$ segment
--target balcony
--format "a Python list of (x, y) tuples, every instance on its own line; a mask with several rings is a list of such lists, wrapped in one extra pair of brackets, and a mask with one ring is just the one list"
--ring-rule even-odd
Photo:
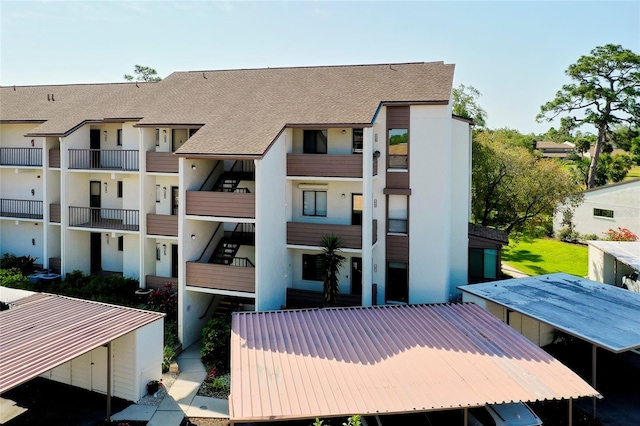
[(243, 192), (194, 191), (186, 191), (186, 215), (193, 215), (221, 217), (246, 218), (255, 218), (255, 194)]
[(145, 288), (150, 289), (162, 289), (166, 284), (171, 283), (176, 290), (178, 286), (178, 278), (171, 277), (167, 277), (151, 275), (147, 275), (145, 278)]
[(69, 206), (69, 226), (77, 227), (92, 228), (111, 229), (118, 230), (135, 231), (139, 231), (139, 211), (135, 210), (106, 208), (80, 207)]
[(50, 204), (49, 207), (49, 221), (53, 223), (60, 223), (61, 221), (61, 208), (60, 204)]
[(246, 262), (238, 261), (238, 263), (229, 265), (208, 263), (186, 262), (186, 282), (187, 286), (197, 287), (210, 289), (255, 293), (255, 269), (247, 258)]
[[(291, 245), (314, 246), (319, 246), (321, 240), (325, 235), (334, 234), (338, 236), (342, 239), (344, 248), (357, 249), (362, 249), (362, 226), (358, 225), (344, 225), (326, 224), (287, 222), (287, 244)], [(377, 242), (377, 220), (373, 220), (373, 243)]]
[(42, 148), (0, 148), (0, 165), (7, 166), (17, 166), (42, 167)]
[(333, 154), (287, 154), (287, 176), (316, 177), (362, 178), (363, 164), (363, 156), (358, 154), (337, 155)]
[(0, 216), (12, 218), (33, 219), (43, 219), (43, 202), (41, 201), (26, 200), (6, 199), (0, 199)]
[(178, 237), (178, 215), (169, 215), (147, 214), (147, 234), (150, 235), (171, 236)]
[(179, 157), (171, 152), (162, 152), (148, 151), (146, 154), (146, 166), (147, 172), (170, 173), (179, 173)]
[(69, 149), (69, 169), (96, 170), (112, 170), (135, 171), (139, 170), (139, 150), (111, 150), (89, 149)]

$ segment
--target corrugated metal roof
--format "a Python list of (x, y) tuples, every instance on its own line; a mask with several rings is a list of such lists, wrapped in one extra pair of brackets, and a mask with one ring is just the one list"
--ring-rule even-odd
[(573, 372), (511, 328), (475, 304), (445, 304), (302, 310), (234, 314), (232, 327), (230, 416), (232, 421), (266, 421), (284, 419), (341, 416), (357, 414), (413, 412), (479, 406), (490, 403), (568, 398), (598, 395), (596, 391)]
[(0, 394), (74, 358), (152, 322), (163, 318), (165, 314), (48, 294), (41, 293), (13, 302), (11, 309), (0, 312)]
[(593, 246), (606, 253), (612, 256), (621, 262), (636, 270), (640, 271), (640, 241), (636, 242), (597, 241), (589, 241), (588, 244)]
[(640, 347), (640, 294), (609, 285), (562, 273), (553, 274), (457, 287), (463, 291), (493, 302), (530, 317), (539, 320), (565, 332), (613, 352), (619, 353)]

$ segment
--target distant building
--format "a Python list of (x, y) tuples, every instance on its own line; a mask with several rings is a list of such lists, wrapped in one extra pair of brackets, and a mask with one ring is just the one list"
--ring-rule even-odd
[(569, 142), (558, 143), (551, 141), (534, 141), (533, 146), (534, 150), (540, 151), (543, 158), (555, 158), (566, 159), (570, 155), (575, 152), (575, 145)]

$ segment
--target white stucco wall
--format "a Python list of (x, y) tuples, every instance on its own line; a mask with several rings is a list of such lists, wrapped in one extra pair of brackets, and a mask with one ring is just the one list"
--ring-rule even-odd
[[(0, 198), (9, 199), (43, 201), (44, 197), (43, 178), (43, 174), (42, 170), (35, 169), (13, 168), (2, 168), (0, 171)], [(33, 188), (35, 195), (30, 194)]]
[[(19, 256), (25, 256), (29, 255), (38, 259), (35, 263), (46, 265), (47, 261), (44, 257), (44, 227), (42, 223), (25, 221), (19, 221), (16, 225), (16, 220), (2, 219), (0, 222), (0, 256), (9, 253)], [(35, 245), (32, 245), (32, 239), (35, 240)]]
[[(63, 259), (64, 264), (63, 267), (65, 274), (75, 270), (79, 270), (85, 273), (90, 273), (90, 232), (84, 231), (79, 231), (67, 229), (63, 231), (65, 240)], [(104, 232), (103, 234), (103, 245), (104, 243)]]
[[(158, 238), (153, 239), (149, 239), (151, 242), (156, 241), (150, 248), (149, 254), (148, 258), (153, 259), (153, 267), (148, 272), (149, 275), (154, 275), (166, 277), (171, 277), (172, 255), (172, 245), (177, 244), (177, 240)], [(156, 244), (159, 244), (160, 252), (160, 260), (157, 260), (156, 255)], [(165, 246), (166, 248), (166, 254), (165, 251)]]
[(258, 311), (274, 309), (278, 309), (285, 304), (285, 298), (288, 279), (288, 265), (289, 259), (286, 246), (286, 222), (285, 218), (287, 214), (286, 183), (286, 153), (288, 132), (283, 132), (270, 148), (261, 160), (256, 161), (255, 173), (256, 187), (256, 213), (255, 234), (256, 300), (255, 307)]
[[(290, 249), (292, 283), (292, 288), (316, 291), (323, 291), (323, 281), (308, 280), (304, 280), (302, 275), (303, 263), (302, 258), (303, 254), (318, 255), (322, 251), (312, 250)], [(346, 258), (338, 274), (340, 292), (343, 294), (351, 294), (351, 261), (352, 257), (360, 257), (360, 255), (352, 255), (349, 253), (341, 253)], [(366, 284), (363, 281), (363, 290)]]
[(409, 303), (433, 303), (449, 301), (450, 289), (452, 206), (452, 175), (451, 112), (449, 106), (411, 106), (410, 115), (409, 170), (412, 194), (409, 198), (409, 238), (410, 242), (409, 255)]
[[(575, 230), (581, 234), (593, 234), (602, 239), (606, 231), (620, 227), (627, 228), (640, 237), (640, 179), (635, 179), (590, 190), (584, 192), (584, 201), (574, 212), (573, 222), (575, 226)], [(611, 218), (594, 216), (594, 209), (612, 210), (615, 215)], [(554, 214), (554, 230), (562, 229), (562, 212)]]
[[(319, 223), (351, 225), (352, 201), (352, 194), (362, 194), (362, 182), (356, 182), (327, 181), (321, 182), (297, 180), (292, 182), (292, 204), (291, 208), (293, 221), (305, 223)], [(327, 216), (303, 216), (303, 191), (327, 191)], [(300, 188), (300, 184), (317, 184), (323, 187), (315, 189)]]
[(0, 147), (23, 148), (32, 148), (31, 140), (34, 140), (34, 148), (43, 148), (43, 138), (39, 137), (29, 137), (23, 136), (28, 132), (39, 126), (39, 124), (0, 124)]

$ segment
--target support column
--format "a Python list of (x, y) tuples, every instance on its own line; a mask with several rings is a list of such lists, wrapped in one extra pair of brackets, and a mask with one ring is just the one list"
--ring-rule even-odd
[[(592, 346), (592, 387), (597, 390), (596, 388), (597, 366), (597, 347), (594, 343)], [(596, 416), (596, 403), (597, 399), (596, 396), (593, 396), (593, 417), (595, 420)]]
[(363, 176), (362, 184), (363, 200), (362, 237), (362, 298), (361, 303), (365, 306), (377, 305), (377, 301), (372, 300), (373, 294), (372, 283), (373, 285), (373, 255), (372, 251), (373, 239), (373, 127), (368, 127), (363, 129)]
[(112, 375), (112, 342), (110, 341), (107, 345), (107, 393), (106, 391), (107, 397), (106, 420), (110, 423), (111, 409)]

